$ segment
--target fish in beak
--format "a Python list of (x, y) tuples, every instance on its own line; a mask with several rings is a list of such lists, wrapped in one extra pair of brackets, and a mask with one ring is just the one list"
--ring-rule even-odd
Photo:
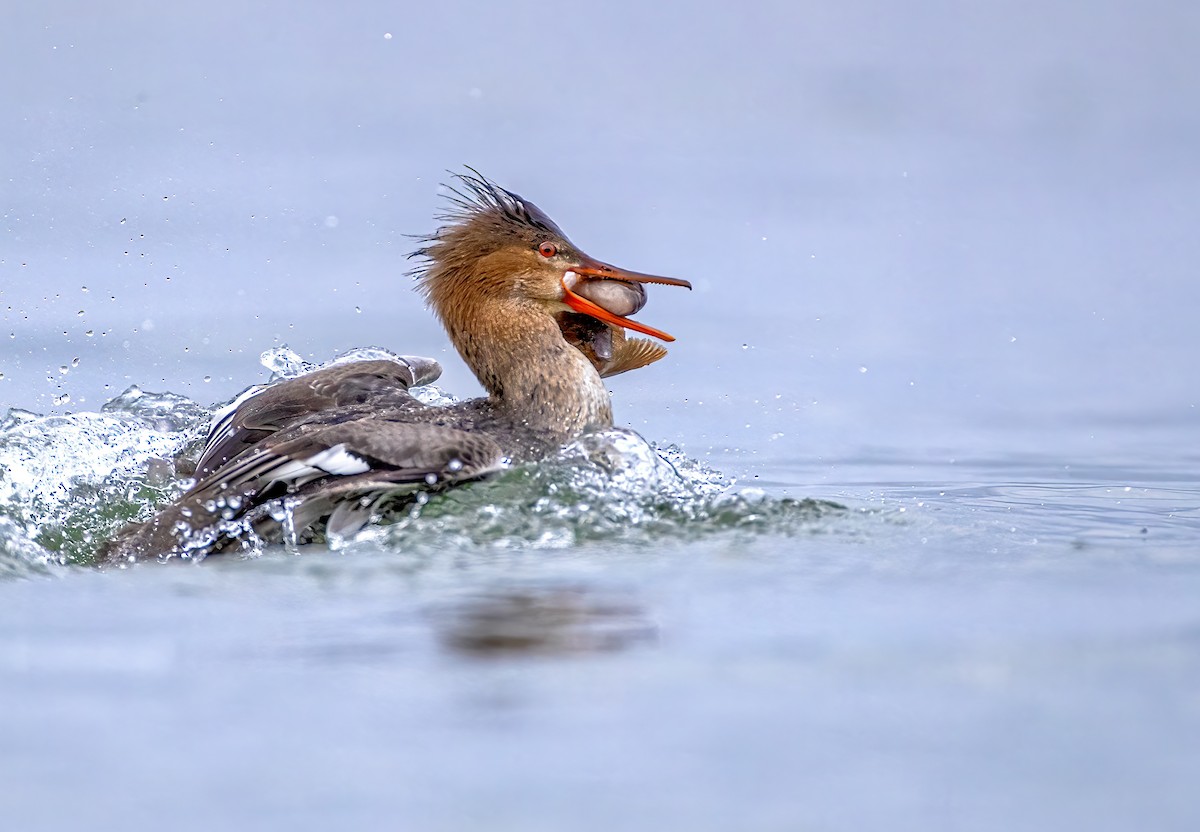
[(692, 288), (689, 281), (629, 271), (589, 258), (584, 258), (564, 273), (562, 280), (563, 302), (574, 311), (594, 318), (612, 326), (635, 331), (668, 342), (675, 341), (674, 337), (662, 331), (628, 318), (645, 306), (646, 296), (642, 284), (656, 284)]

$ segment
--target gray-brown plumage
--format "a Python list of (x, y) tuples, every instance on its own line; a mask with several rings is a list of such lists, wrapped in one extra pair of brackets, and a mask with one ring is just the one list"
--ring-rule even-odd
[(489, 395), (446, 407), (423, 405), (408, 390), (437, 379), (441, 367), (430, 358), (348, 362), (246, 392), (215, 418), (197, 467), (195, 485), (148, 522), (129, 525), (97, 555), (101, 564), (175, 555), (200, 556), (232, 548), (252, 537), (304, 539), (310, 527), (325, 519), (330, 534), (347, 535), (364, 526), (389, 501), (487, 476), (511, 460), (537, 459), (591, 427), (612, 425), (611, 402), (600, 378), (644, 366), (666, 355), (664, 348), (643, 339), (625, 339), (626, 328), (671, 341), (670, 336), (626, 318), (645, 304), (645, 282), (690, 287), (687, 282), (617, 269), (583, 254), (537, 206), (473, 173), (459, 176), (451, 197), (454, 207), (420, 251), (419, 285), (459, 352)]

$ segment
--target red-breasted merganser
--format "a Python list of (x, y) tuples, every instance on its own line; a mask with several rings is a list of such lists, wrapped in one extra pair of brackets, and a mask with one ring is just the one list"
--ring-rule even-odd
[(129, 525), (99, 551), (98, 562), (113, 564), (174, 555), (196, 557), (236, 547), (251, 532), (267, 540), (280, 538), (286, 525), (292, 537), (302, 539), (311, 526), (325, 518), (329, 534), (345, 536), (363, 527), (388, 499), (483, 477), (503, 467), (505, 460), (532, 460), (551, 452), (589, 428), (612, 425), (611, 403), (601, 378), (646, 366), (667, 352), (652, 341), (624, 336), (627, 329), (671, 342), (672, 336), (628, 318), (645, 305), (644, 283), (691, 287), (687, 281), (622, 270), (586, 255), (534, 204), (471, 171), (450, 188), (451, 209), (439, 217), (444, 223), (413, 256), (424, 258), (417, 272), (419, 286), (460, 354), (489, 395), (444, 407), (424, 405), (408, 389), (437, 379), (441, 367), (432, 359), (369, 360), (335, 365), (245, 393), (215, 418), (197, 466), (195, 485), (148, 522)]

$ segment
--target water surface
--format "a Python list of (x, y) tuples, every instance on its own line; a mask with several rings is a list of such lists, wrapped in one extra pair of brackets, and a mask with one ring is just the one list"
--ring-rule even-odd
[[(497, 5), (145, 4), (40, 3), (6, 10), (0, 40), (5, 75), (0, 228), (0, 405), (50, 417), (9, 421), (0, 449), (0, 800), (14, 829), (415, 827), (421, 829), (1189, 829), (1197, 827), (1200, 478), (1198, 287), (1200, 17), (1179, 4), (887, 4), (865, 1), (709, 9), (685, 4)], [(86, 531), (146, 504), (171, 482), (146, 475), (145, 459), (181, 447), (207, 407), (268, 376), (258, 354), (285, 343), (313, 362), (370, 344), (439, 358), (452, 393), (478, 391), (404, 277), (412, 234), (430, 231), (444, 169), (467, 163), (537, 202), (590, 254), (634, 269), (690, 278), (694, 293), (653, 293), (643, 318), (680, 338), (661, 364), (612, 380), (616, 417), (653, 443), (571, 491), (555, 468), (469, 490), (345, 546), (98, 573), (81, 563)], [(96, 416), (128, 387), (186, 397), (176, 423), (127, 407)], [(626, 475), (658, 458), (684, 469), (685, 483)]]

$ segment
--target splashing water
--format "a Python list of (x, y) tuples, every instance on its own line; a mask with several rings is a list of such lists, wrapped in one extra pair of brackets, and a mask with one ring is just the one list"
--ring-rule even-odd
[[(791, 535), (827, 529), (829, 515), (845, 513), (833, 503), (773, 498), (755, 489), (736, 490), (725, 477), (671, 446), (659, 449), (629, 429), (614, 428), (585, 434), (548, 460), (512, 467), (492, 479), (433, 494), (420, 493), (383, 518), (392, 525), (369, 527), (350, 541), (332, 540), (334, 548), (380, 547), (407, 553), (520, 548), (555, 549), (602, 541), (638, 546), (663, 539), (689, 539), (714, 533)], [(0, 576), (30, 574), (70, 563), (89, 564), (97, 548), (130, 521), (144, 519), (185, 490), (214, 410), (178, 395), (149, 393), (133, 386), (95, 412), (46, 417), (13, 409), (0, 424)], [(359, 360), (397, 360), (400, 356), (374, 347), (350, 351), (321, 366), (308, 363), (285, 346), (264, 352), (261, 363), (273, 373), (272, 381), (296, 376), (336, 363)], [(425, 403), (444, 406), (456, 400), (428, 384), (412, 392)], [(262, 546), (250, 546), (243, 554), (255, 555)]]
[(182, 478), (173, 461), (197, 450), (209, 412), (184, 397), (171, 394), (152, 394), (133, 386), (104, 406), (102, 412), (43, 417), (23, 411), (10, 411), (0, 426), (0, 518), (8, 523), (7, 531), (0, 528), (0, 553), (29, 564), (48, 564), (88, 560), (97, 545), (127, 522), (149, 514), (151, 507), (178, 494)]
[(676, 447), (657, 448), (630, 429), (614, 428), (589, 433), (564, 447), (556, 457), (511, 468), (490, 480), (456, 488), (427, 501), (417, 501), (392, 524), (363, 531), (355, 543), (413, 552), (436, 553), (450, 547), (459, 550), (531, 548), (564, 549), (595, 541), (642, 546), (666, 540), (685, 540), (719, 533), (792, 535), (826, 529), (828, 515), (846, 513), (844, 507), (828, 502), (774, 498), (757, 489), (736, 490), (723, 475), (690, 458)]

